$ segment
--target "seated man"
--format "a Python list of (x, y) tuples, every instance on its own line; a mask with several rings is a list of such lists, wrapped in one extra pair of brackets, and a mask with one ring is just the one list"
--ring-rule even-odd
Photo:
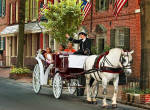
[(68, 38), (68, 40), (74, 43), (76, 43), (80, 44), (80, 49), (73, 54), (87, 55), (90, 55), (91, 53), (91, 41), (88, 37), (87, 39), (87, 34), (83, 32), (81, 32), (78, 34), (81, 39), (78, 40), (74, 39), (67, 34), (66, 33), (66, 38)]
[(64, 50), (65, 52), (72, 53), (76, 52), (76, 50), (72, 48), (74, 47), (72, 47), (73, 45), (70, 41), (67, 46), (67, 49)]

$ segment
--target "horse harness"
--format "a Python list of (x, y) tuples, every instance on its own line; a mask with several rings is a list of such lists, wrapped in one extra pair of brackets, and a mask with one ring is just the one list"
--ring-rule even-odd
[[(106, 56), (107, 56), (109, 52), (106, 52), (98, 56), (97, 57), (95, 60), (93, 67), (93, 68), (85, 72), (85, 74), (87, 74), (97, 72), (98, 74), (99, 71), (102, 72), (115, 73), (113, 74), (118, 73), (123, 73), (124, 71), (124, 69), (130, 69), (131, 67), (130, 63), (129, 62), (126, 66), (115, 68), (113, 68), (113, 66), (113, 65), (108, 59)], [(123, 64), (125, 60), (124, 58), (125, 56), (129, 56), (128, 53), (127, 51), (127, 55), (121, 55), (120, 60), (121, 64)], [(112, 66), (112, 67), (108, 67), (107, 67), (103, 64), (105, 64), (106, 61), (110, 66)], [(101, 64), (100, 65), (100, 69), (99, 67), (99, 63), (102, 58), (103, 58), (103, 60)], [(128, 58), (128, 63), (129, 61), (129, 57)], [(95, 73), (94, 76), (96, 77)]]

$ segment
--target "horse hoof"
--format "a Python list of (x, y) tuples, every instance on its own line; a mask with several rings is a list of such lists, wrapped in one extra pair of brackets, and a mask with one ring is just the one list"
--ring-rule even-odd
[(109, 106), (107, 105), (103, 105), (102, 108), (107, 108)]
[(98, 101), (93, 101), (93, 105), (94, 103), (96, 106), (97, 102)]
[(91, 101), (86, 100), (85, 102), (88, 104), (93, 104), (93, 102)]
[(102, 106), (102, 108), (107, 108), (107, 106)]
[(117, 108), (117, 104), (112, 104), (112, 108)]

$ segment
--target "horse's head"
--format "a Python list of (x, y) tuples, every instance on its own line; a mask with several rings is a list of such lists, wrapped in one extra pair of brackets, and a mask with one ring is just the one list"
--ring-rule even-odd
[(130, 76), (132, 73), (132, 69), (131, 65), (133, 60), (132, 55), (134, 52), (133, 50), (129, 52), (123, 52), (122, 56), (121, 57), (121, 61), (124, 71), (124, 72), (126, 76)]

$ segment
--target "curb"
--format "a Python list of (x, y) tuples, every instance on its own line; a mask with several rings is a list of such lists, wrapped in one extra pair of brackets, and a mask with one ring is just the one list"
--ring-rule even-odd
[[(118, 100), (117, 101), (118, 103), (132, 106), (141, 108), (150, 110), (150, 106), (148, 105), (137, 104), (135, 103), (129, 102), (125, 102)], [(104, 98), (102, 97), (96, 97), (102, 99)], [(107, 98), (107, 100), (112, 100), (109, 98)]]
[(0, 66), (0, 68), (10, 68), (10, 66)]

